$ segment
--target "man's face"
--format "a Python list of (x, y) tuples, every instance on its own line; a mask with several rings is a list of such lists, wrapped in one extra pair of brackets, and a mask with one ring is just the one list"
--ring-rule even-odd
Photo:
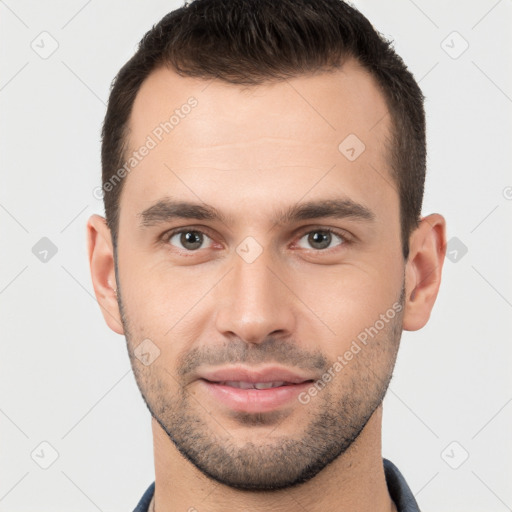
[[(148, 135), (157, 143), (127, 176), (121, 198), (117, 254), (118, 294), (129, 351), (138, 386), (155, 419), (185, 457), (208, 476), (229, 485), (248, 489), (283, 488), (311, 478), (350, 446), (380, 404), (392, 374), (402, 329), (404, 265), (401, 249), (398, 194), (391, 176), (386, 142), (391, 123), (383, 97), (368, 74), (352, 61), (339, 71), (244, 89), (218, 81), (209, 82), (181, 77), (164, 68), (151, 74), (138, 93), (131, 116), (128, 155), (148, 142)], [(171, 215), (170, 201), (191, 203), (217, 211), (223, 218), (182, 218)], [(312, 207), (293, 217), (306, 202), (330, 205), (342, 201), (341, 214), (312, 216)], [(154, 130), (178, 109), (179, 122), (159, 142)], [(146, 339), (144, 347), (156, 359), (147, 366), (132, 353)], [(241, 389), (241, 382), (275, 383), (275, 389)], [(181, 108), (191, 96), (198, 102), (193, 108)]]

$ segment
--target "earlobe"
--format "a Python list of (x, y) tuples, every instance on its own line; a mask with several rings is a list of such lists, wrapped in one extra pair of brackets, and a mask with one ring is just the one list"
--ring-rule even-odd
[(92, 281), (95, 294), (105, 320), (109, 327), (115, 332), (119, 334), (124, 334), (117, 298), (116, 282), (115, 277), (115, 268), (111, 233), (105, 219), (98, 215), (92, 215), (89, 219), (87, 224), (88, 254)]
[(442, 271), (446, 250), (446, 225), (445, 220), (440, 214), (432, 214), (421, 219), (420, 224), (410, 236), (410, 251), (408, 260), (406, 264), (406, 286), (405, 309), (403, 320), (403, 329), (411, 331), (421, 329), (428, 321), (440, 287)]

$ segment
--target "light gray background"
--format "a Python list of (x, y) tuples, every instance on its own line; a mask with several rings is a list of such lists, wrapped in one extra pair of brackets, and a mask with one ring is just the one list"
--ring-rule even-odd
[[(132, 377), (124, 339), (108, 330), (93, 294), (86, 253), (85, 222), (92, 213), (103, 213), (102, 203), (91, 194), (100, 183), (100, 130), (111, 80), (149, 27), (181, 3), (175, 1), (95, 0), (40, 1), (0, 0), (0, 42), (1, 62), (0, 235), (3, 249), (0, 270), (0, 308), (2, 331), (0, 362), (0, 511), (131, 511), (154, 476), (150, 417)], [(396, 370), (384, 406), (383, 455), (393, 461), (403, 473), (424, 511), (512, 511), (512, 403), (511, 368), (512, 294), (511, 257), (512, 175), (510, 171), (512, 130), (512, 74), (512, 1), (361, 0), (354, 3), (384, 35), (393, 39), (397, 49), (416, 76), (427, 98), (429, 159), (424, 214), (439, 212), (446, 216), (453, 260), (445, 262), (442, 287), (429, 324), (420, 332), (404, 333)], [(48, 237), (59, 251), (44, 263), (31, 250), (42, 237)], [(52, 450), (41, 442), (49, 443), (59, 456), (47, 470), (39, 466), (51, 462)], [(47, 59), (39, 55), (52, 49), (53, 39), (59, 46)], [(459, 56), (466, 40), (470, 47)]]

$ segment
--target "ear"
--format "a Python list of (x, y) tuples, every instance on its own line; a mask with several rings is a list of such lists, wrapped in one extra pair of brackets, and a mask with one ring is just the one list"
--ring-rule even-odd
[(409, 240), (410, 248), (409, 257), (406, 264), (405, 275), (405, 285), (406, 289), (405, 306), (403, 321), (403, 329), (411, 331), (421, 329), (427, 322), (437, 296), (441, 281), (442, 268), (446, 251), (446, 225), (445, 220), (440, 214), (432, 214), (423, 218), (418, 226), (411, 235)]
[(95, 214), (90, 217), (87, 224), (88, 254), (94, 291), (98, 302), (107, 325), (115, 332), (119, 334), (124, 334), (117, 297), (113, 248), (111, 233), (104, 217)]

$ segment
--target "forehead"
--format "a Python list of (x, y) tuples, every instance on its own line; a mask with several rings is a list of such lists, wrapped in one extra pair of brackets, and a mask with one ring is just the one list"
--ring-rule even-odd
[(396, 195), (390, 174), (387, 142), (390, 125), (390, 118), (385, 100), (374, 80), (357, 62), (351, 60), (338, 70), (301, 76), (278, 82), (246, 87), (227, 83), (220, 80), (203, 80), (180, 76), (168, 68), (157, 69), (145, 80), (135, 100), (130, 119), (126, 161), (131, 163), (121, 199), (122, 208), (141, 209), (165, 195), (176, 195), (176, 190), (196, 200), (231, 195), (236, 199), (242, 194), (249, 201), (275, 197), (276, 201), (290, 193), (290, 199), (297, 201), (316, 182), (322, 181), (316, 190), (330, 190), (340, 185), (346, 195), (363, 199), (365, 194), (370, 192), (377, 197)]

